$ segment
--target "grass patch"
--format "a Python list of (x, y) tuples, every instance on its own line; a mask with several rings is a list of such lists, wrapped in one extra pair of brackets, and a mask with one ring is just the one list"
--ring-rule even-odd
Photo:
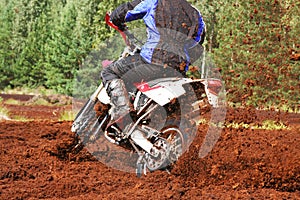
[(59, 122), (60, 121), (73, 121), (75, 118), (77, 113), (76, 113), (72, 110), (66, 110), (64, 111), (60, 114)]
[(13, 116), (12, 120), (14, 120), (24, 122), (32, 121), (32, 119), (29, 119), (23, 116)]
[(4, 89), (3, 92), (7, 94), (18, 94), (35, 95), (40, 95), (38, 94), (47, 95), (51, 95), (56, 94), (58, 93), (53, 90), (47, 89), (41, 86), (42, 87), (35, 88), (35, 89), (23, 87), (21, 89), (20, 87), (12, 89), (8, 88)]
[(272, 130), (279, 130), (288, 129), (288, 125), (287, 127), (284, 123), (280, 122), (276, 122), (272, 120), (266, 120), (262, 122), (262, 125), (256, 127), (256, 129)]
[(243, 122), (239, 123), (234, 122), (230, 123), (226, 123), (225, 126), (227, 128), (232, 128), (239, 129), (237, 128), (251, 129), (255, 129), (272, 130), (281, 130), (290, 129), (285, 124), (281, 122), (277, 122), (272, 120), (266, 120), (259, 124), (247, 124)]
[(197, 125), (202, 124), (208, 124), (207, 120), (203, 118), (202, 118), (196, 121), (196, 123)]
[[(293, 108), (288, 105), (284, 104), (283, 105), (273, 106), (263, 105), (265, 106), (256, 107), (257, 110), (272, 111), (280, 112), (295, 113), (300, 113), (300, 106)], [(250, 105), (251, 104), (247, 104), (247, 106), (243, 106), (242, 103), (239, 103), (227, 102), (227, 105), (232, 108), (244, 108)]]
[(14, 99), (7, 99), (4, 103), (8, 105), (21, 105), (23, 104), (19, 101)]
[(4, 106), (2, 104), (3, 99), (0, 97), (0, 121), (3, 117), (3, 119), (9, 118), (9, 113), (8, 109)]
[(26, 103), (29, 105), (38, 105), (46, 106), (50, 106), (54, 105), (52, 104), (45, 99), (41, 97), (37, 98), (36, 98), (32, 100), (29, 102)]
[(0, 121), (3, 117), (3, 119), (9, 118), (9, 112), (6, 108), (1, 105), (0, 106)]
[(246, 129), (254, 129), (273, 130), (285, 130), (290, 128), (282, 122), (280, 122), (272, 120), (265, 120), (263, 121), (259, 124), (248, 124), (243, 122), (239, 123), (236, 122), (228, 123), (225, 122), (225, 124), (221, 123), (220, 124), (210, 123), (205, 119), (201, 119), (196, 122), (197, 125), (204, 124), (208, 124), (215, 127), (222, 128), (232, 128), (237, 129), (241, 128)]

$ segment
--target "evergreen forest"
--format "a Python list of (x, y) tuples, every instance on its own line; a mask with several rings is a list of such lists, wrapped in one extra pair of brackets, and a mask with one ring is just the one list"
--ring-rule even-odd
[[(291, 0), (188, 0), (200, 10), (206, 23), (207, 33), (204, 45), (206, 53), (211, 57), (225, 84), (227, 101), (234, 105), (244, 105), (262, 108), (278, 108), (288, 110), (299, 111), (300, 71), (300, 22), (300, 2)], [(125, 1), (120, 0), (0, 0), (0, 90), (25, 87), (32, 88), (43, 87), (54, 90), (61, 94), (72, 95), (74, 91), (74, 77), (83, 64), (87, 62), (98, 69), (101, 63), (88, 61), (91, 56), (100, 56), (93, 53), (102, 48), (107, 48), (101, 43), (115, 36), (117, 32), (106, 25), (104, 18), (107, 11), (111, 11)], [(143, 23), (135, 22), (128, 27), (143, 27)], [(94, 78), (101, 75), (93, 73)], [(89, 79), (88, 74), (85, 78)]]

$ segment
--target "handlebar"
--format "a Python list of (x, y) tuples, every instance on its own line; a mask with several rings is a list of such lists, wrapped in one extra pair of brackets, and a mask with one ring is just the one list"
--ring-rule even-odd
[(105, 18), (106, 24), (116, 30), (120, 33), (127, 46), (130, 46), (130, 43), (126, 36), (126, 34), (123, 30), (122, 32), (115, 24), (114, 25), (110, 19), (110, 16), (108, 12), (107, 11)]
[(106, 24), (119, 32), (123, 39), (127, 47), (122, 54), (121, 58), (122, 57), (126, 57), (124, 56), (129, 54), (132, 55), (141, 50), (140, 46), (135, 43), (140, 43), (138, 44), (143, 45), (143, 43), (132, 34), (128, 29), (126, 25), (127, 24), (123, 24), (125, 25), (125, 29), (124, 31), (119, 29), (110, 19), (110, 15), (107, 11), (105, 18)]

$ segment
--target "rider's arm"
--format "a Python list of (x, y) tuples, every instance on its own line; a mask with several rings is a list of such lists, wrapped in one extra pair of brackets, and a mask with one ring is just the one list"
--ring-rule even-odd
[(117, 7), (111, 14), (111, 20), (114, 24), (118, 26), (122, 26), (127, 20), (126, 19), (127, 13), (132, 10), (139, 4), (143, 1), (141, 0), (134, 0), (131, 2), (124, 3)]
[(131, 10), (129, 10), (126, 14), (125, 18), (125, 22), (128, 22), (139, 19), (142, 19), (147, 13), (154, 5), (156, 1), (154, 0), (143, 0), (138, 4)]

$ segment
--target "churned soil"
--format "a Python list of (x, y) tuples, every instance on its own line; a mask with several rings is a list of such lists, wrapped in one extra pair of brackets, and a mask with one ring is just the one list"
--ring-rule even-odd
[(207, 132), (208, 126), (204, 124), (199, 126), (198, 133), (189, 150), (178, 161), (171, 172), (160, 171), (152, 172), (138, 179), (134, 173), (128, 173), (111, 168), (98, 161), (84, 149), (77, 154), (67, 151), (74, 141), (74, 136), (70, 129), (72, 121), (58, 121), (59, 113), (66, 108), (62, 106), (28, 106), (24, 105), (7, 106), (12, 115), (22, 115), (33, 120), (25, 122), (10, 120), (1, 120), (0, 125), (0, 199), (111, 199), (262, 199), (300, 199), (300, 114), (281, 113), (273, 111), (260, 111), (252, 108), (238, 109), (228, 108), (226, 116), (226, 123), (243, 123), (258, 125), (267, 120), (284, 123), (289, 129), (275, 130), (268, 130), (239, 127), (223, 128), (219, 139), (211, 152), (203, 158), (198, 157), (203, 136)]

